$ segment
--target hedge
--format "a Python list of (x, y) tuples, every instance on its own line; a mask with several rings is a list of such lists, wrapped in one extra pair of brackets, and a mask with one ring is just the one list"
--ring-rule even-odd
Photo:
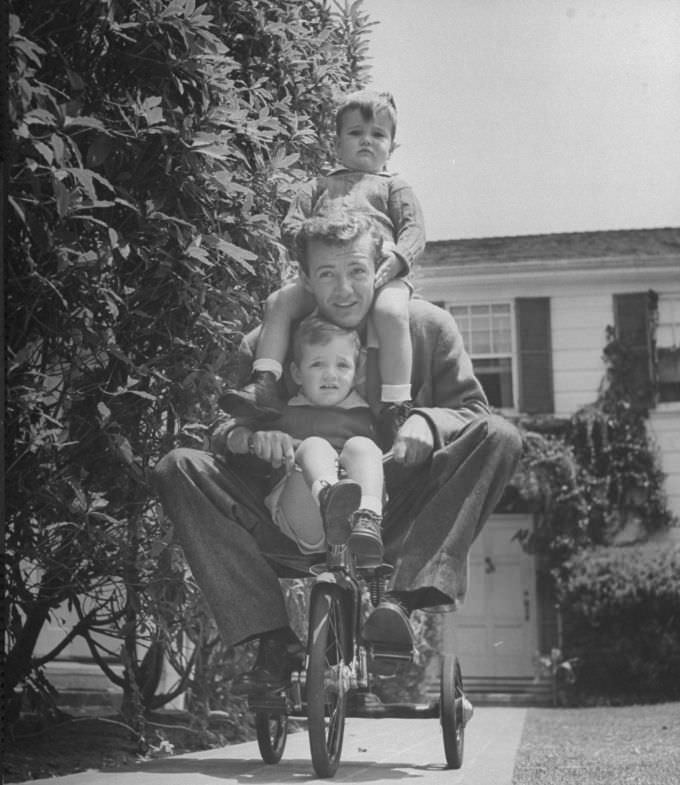
[(578, 660), (576, 689), (583, 696), (595, 696), (627, 700), (680, 698), (680, 546), (669, 544), (665, 546), (618, 547), (602, 548), (576, 555), (565, 564), (560, 592), (564, 626), (565, 656)]

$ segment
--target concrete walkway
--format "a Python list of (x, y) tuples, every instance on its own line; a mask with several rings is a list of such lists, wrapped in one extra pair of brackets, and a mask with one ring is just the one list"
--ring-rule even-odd
[[(394, 783), (398, 781), (418, 782), (424, 785), (511, 785), (515, 756), (522, 734), (526, 709), (482, 707), (477, 709), (466, 730), (463, 768), (457, 771), (446, 769), (441, 731), (438, 719), (349, 719), (346, 724), (342, 760), (333, 782)], [(242, 785), (246, 783), (298, 783), (316, 779), (311, 763), (308, 736), (305, 729), (289, 735), (283, 758), (278, 765), (266, 765), (262, 761), (255, 741), (174, 757), (152, 760), (124, 770), (98, 771), (92, 770), (78, 774), (31, 781), (53, 785)]]

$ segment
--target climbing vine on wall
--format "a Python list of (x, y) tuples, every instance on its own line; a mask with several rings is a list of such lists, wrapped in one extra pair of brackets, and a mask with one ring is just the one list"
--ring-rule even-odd
[[(634, 348), (617, 335), (614, 327), (608, 327), (603, 354), (606, 372), (601, 389), (595, 402), (578, 410), (558, 434), (546, 435), (529, 429), (523, 430), (524, 450), (520, 467), (512, 483), (515, 491), (535, 515), (534, 530), (522, 530), (518, 535), (525, 548), (540, 555), (549, 569), (559, 568), (572, 554), (586, 548), (610, 544), (625, 528), (628, 539), (638, 539), (671, 525), (672, 516), (667, 507), (656, 449), (647, 430), (648, 410), (653, 401), (654, 390), (650, 383), (641, 398), (639, 379), (633, 371), (636, 363)], [(656, 295), (650, 297), (650, 319), (652, 329), (655, 321)]]

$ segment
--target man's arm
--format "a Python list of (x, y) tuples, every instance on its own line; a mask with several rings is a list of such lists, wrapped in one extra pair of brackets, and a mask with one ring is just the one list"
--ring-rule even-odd
[[(412, 336), (415, 362), (413, 391), (414, 399), (419, 402), (398, 434), (394, 444), (395, 459), (410, 464), (420, 463), (436, 450), (447, 444), (470, 423), (489, 414), (489, 405), (479, 380), (475, 377), (470, 358), (463, 345), (462, 337), (454, 320), (449, 314), (424, 301), (412, 301)], [(426, 423), (429, 433), (423, 428)]]

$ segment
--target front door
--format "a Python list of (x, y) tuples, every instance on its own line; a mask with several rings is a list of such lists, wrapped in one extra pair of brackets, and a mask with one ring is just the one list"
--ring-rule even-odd
[(530, 526), (530, 518), (525, 515), (498, 514), (491, 517), (472, 546), (469, 557), (468, 591), (465, 601), (456, 612), (447, 616), (444, 626), (444, 649), (455, 653), (460, 660), (463, 674), (467, 677), (498, 678), (534, 677), (533, 661), (537, 646), (536, 600), (534, 561), (513, 538), (518, 529)]

